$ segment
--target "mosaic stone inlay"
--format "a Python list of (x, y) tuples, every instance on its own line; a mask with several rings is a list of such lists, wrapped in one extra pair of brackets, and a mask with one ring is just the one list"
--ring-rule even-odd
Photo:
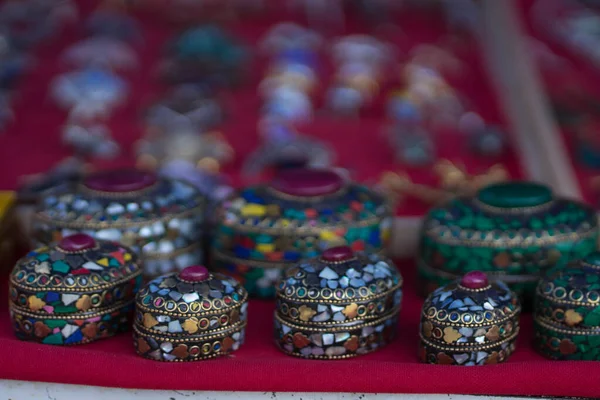
[(199, 271), (207, 271), (202, 266), (190, 266), (179, 273), (162, 276), (152, 281), (137, 294), (136, 302), (134, 344), (138, 353), (144, 357), (161, 361), (191, 361), (204, 359), (226, 354), (237, 349), (242, 344), (247, 317), (247, 301), (248, 295), (244, 288), (234, 279), (218, 274), (200, 274)]
[(346, 250), (352, 257), (335, 261), (329, 261), (326, 255), (302, 262), (286, 270), (285, 277), (278, 286), (275, 321), (275, 339), (279, 348), (286, 353), (307, 358), (326, 358), (333, 359), (350, 357), (367, 353), (387, 344), (395, 335), (398, 315), (402, 298), (402, 278), (393, 264), (387, 259), (376, 254), (353, 253), (349, 247), (336, 247), (328, 250)]
[[(420, 358), (422, 362), (434, 364), (445, 364), (469, 366), (491, 364), (505, 361), (514, 350), (516, 338), (519, 331), (519, 318), (521, 307), (515, 294), (502, 281), (493, 281), (472, 289), (466, 281), (464, 285), (459, 280), (436, 290), (428, 297), (423, 306), (420, 325)], [(468, 279), (468, 273), (463, 280)]]
[(133, 301), (123, 304), (117, 304), (113, 307), (101, 309), (96, 312), (73, 314), (52, 317), (48, 315), (30, 313), (16, 307), (9, 309), (17, 339), (53, 345), (72, 345), (88, 343), (100, 339), (107, 338), (130, 329), (131, 315), (133, 308)]
[[(423, 291), (427, 293), (460, 277), (464, 273), (475, 270), (485, 271), (493, 279), (501, 279), (519, 294), (533, 293), (539, 277), (554, 266), (563, 267), (570, 261), (582, 257), (596, 249), (598, 238), (598, 226), (594, 210), (585, 205), (564, 199), (549, 197), (543, 186), (521, 182), (495, 185), (481, 191), (479, 197), (455, 199), (443, 206), (431, 209), (423, 224), (418, 263), (419, 276)], [(510, 191), (523, 190), (523, 195), (519, 196)], [(528, 185), (532, 186), (531, 191), (525, 190)], [(491, 189), (502, 188), (492, 193)]]
[(137, 256), (131, 250), (116, 243), (97, 240), (85, 235), (79, 234), (64, 239), (52, 247), (45, 247), (34, 250), (18, 261), (10, 276), (9, 285), (10, 308), (16, 334), (20, 339), (52, 344), (80, 344), (106, 337), (128, 328), (133, 308), (133, 300), (142, 283), (141, 268), (138, 264)]
[(136, 191), (127, 192), (91, 190), (83, 184), (74, 187), (51, 191), (44, 199), (34, 218), (33, 234), (38, 243), (45, 244), (57, 241), (66, 236), (82, 231), (98, 239), (117, 241), (132, 248), (146, 259), (153, 260), (145, 265), (147, 276), (154, 276), (182, 268), (202, 261), (202, 252), (200, 248), (201, 229), (204, 219), (203, 215), (205, 200), (193, 186), (180, 181), (159, 178), (155, 183)]
[(534, 345), (541, 354), (551, 359), (564, 360), (600, 360), (600, 252), (594, 252), (582, 260), (574, 262), (566, 268), (554, 270), (540, 281), (536, 291), (534, 314), (534, 322), (535, 334)]
[(219, 213), (221, 222), (216, 232), (212, 248), (217, 270), (242, 280), (252, 295), (269, 296), (274, 295), (273, 286), (282, 275), (269, 269), (284, 269), (303, 259), (314, 257), (327, 248), (344, 245), (350, 246), (354, 251), (381, 252), (389, 242), (392, 222), (391, 209), (382, 196), (363, 186), (350, 183), (335, 192), (317, 196), (292, 196), (267, 186), (250, 187), (241, 191), (238, 195), (222, 204)]

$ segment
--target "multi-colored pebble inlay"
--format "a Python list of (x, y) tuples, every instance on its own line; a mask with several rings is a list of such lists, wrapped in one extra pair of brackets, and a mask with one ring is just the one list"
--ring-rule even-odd
[(142, 283), (141, 268), (137, 262), (137, 256), (129, 249), (113, 242), (95, 241), (89, 237), (93, 247), (71, 251), (60, 248), (61, 244), (71, 239), (67, 237), (56, 246), (36, 249), (20, 260), (11, 273), (9, 290), (11, 311), (17, 336), (21, 339), (51, 344), (78, 344), (109, 336), (117, 332), (128, 328), (132, 309), (133, 300)]
[[(480, 192), (479, 197), (456, 199), (443, 206), (431, 209), (423, 225), (418, 262), (419, 277), (425, 294), (458, 278), (468, 271), (483, 270), (493, 279), (497, 278), (503, 281), (519, 294), (533, 293), (540, 276), (554, 266), (563, 267), (569, 262), (582, 257), (596, 249), (598, 238), (598, 224), (594, 210), (587, 206), (568, 200), (542, 196), (545, 192), (543, 187), (532, 184), (533, 190), (528, 192), (525, 183), (499, 185), (503, 190)], [(539, 197), (529, 195), (533, 192), (541, 192)], [(518, 190), (522, 190), (523, 198), (518, 197)], [(531, 205), (534, 200), (542, 203)]]
[(129, 192), (115, 192), (90, 189), (84, 184), (74, 187), (52, 191), (45, 198), (34, 218), (34, 237), (40, 244), (47, 244), (77, 232), (83, 232), (98, 239), (116, 241), (132, 248), (147, 261), (144, 267), (146, 276), (154, 276), (181, 269), (188, 265), (202, 262), (202, 253), (200, 243), (205, 201), (201, 194), (192, 186), (183, 182), (165, 179), (158, 179), (149, 187)]
[(247, 291), (233, 279), (219, 274), (193, 274), (192, 268), (205, 270), (204, 267), (188, 267), (178, 274), (172, 274), (160, 277), (152, 281), (138, 293), (136, 301), (136, 314), (134, 326), (134, 344), (137, 351), (141, 356), (160, 361), (194, 361), (223, 355), (238, 349), (243, 342), (247, 316)]
[(281, 193), (267, 186), (250, 187), (240, 192), (238, 196), (222, 204), (220, 211), (221, 223), (216, 232), (213, 244), (213, 259), (218, 270), (235, 277), (244, 283), (251, 295), (273, 296), (275, 283), (282, 277), (282, 270), (301, 260), (317, 256), (325, 249), (336, 246), (347, 245), (355, 251), (381, 252), (389, 242), (392, 222), (391, 210), (382, 196), (363, 186), (348, 184), (335, 193), (320, 196), (296, 197)]
[(537, 350), (546, 357), (559, 360), (600, 360), (600, 253), (594, 252), (582, 260), (573, 263), (564, 269), (558, 269), (541, 280), (536, 291), (534, 317), (535, 338), (534, 343)]
[(501, 281), (487, 282), (487, 279), (477, 280), (469, 274), (483, 274), (474, 270), (463, 277), (463, 281), (457, 281), (436, 290), (428, 297), (423, 306), (420, 327), (420, 358), (422, 362), (434, 364), (462, 365), (467, 366), (493, 364), (505, 361), (514, 352), (516, 339), (519, 331), (519, 317), (521, 309), (517, 296)]
[[(287, 354), (303, 357), (333, 359), (346, 358), (371, 352), (390, 342), (395, 335), (397, 327), (397, 320), (402, 298), (402, 278), (393, 264), (385, 258), (375, 254), (353, 253), (349, 247), (336, 247), (326, 251), (323, 256), (302, 262), (286, 271), (285, 277), (278, 286), (275, 319), (275, 340), (279, 348)], [(338, 261), (330, 261), (326, 259), (327, 253), (339, 251), (346, 248), (346, 254), (352, 255)]]

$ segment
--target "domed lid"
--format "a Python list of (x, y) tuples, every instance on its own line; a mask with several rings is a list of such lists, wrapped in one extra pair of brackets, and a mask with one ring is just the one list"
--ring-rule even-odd
[[(425, 336), (430, 340), (438, 339), (442, 340), (444, 331), (440, 331), (439, 336), (429, 330), (437, 324), (452, 327), (451, 333), (457, 336), (451, 340), (445, 340), (446, 344), (468, 342), (473, 335), (473, 331), (483, 326), (496, 326), (496, 329), (500, 328), (505, 321), (517, 318), (521, 308), (516, 295), (501, 281), (489, 282), (486, 275), (479, 271), (473, 271), (466, 274), (459, 280), (437, 289), (427, 298), (423, 306), (423, 318), (431, 324), (423, 324), (422, 329), (430, 331)], [(501, 335), (487, 335), (485, 341), (493, 341), (500, 339), (502, 332), (495, 332)], [(466, 337), (463, 341), (459, 340), (462, 336)]]
[[(540, 280), (537, 289), (537, 296), (551, 301), (555, 303), (563, 304), (566, 312), (566, 308), (573, 308), (572, 312), (577, 310), (580, 307), (587, 307), (598, 308), (598, 312), (588, 322), (595, 322), (590, 325), (600, 327), (600, 252), (594, 252), (581, 259), (570, 264), (565, 268), (557, 269), (548, 274)], [(558, 318), (562, 321), (565, 318)]]
[(324, 251), (321, 256), (298, 264), (294, 267), (288, 269), (284, 278), (278, 286), (277, 294), (279, 298), (305, 302), (342, 303), (361, 302), (389, 293), (402, 285), (402, 278), (399, 272), (391, 261), (376, 254), (355, 253), (348, 246), (332, 247)]
[(104, 171), (90, 175), (72, 189), (51, 191), (44, 199), (36, 214), (36, 218), (64, 227), (75, 228), (92, 225), (117, 227), (145, 222), (149, 219), (161, 218), (186, 212), (203, 207), (204, 199), (197, 189), (186, 182), (157, 177), (154, 173), (132, 169)]
[(197, 315), (222, 314), (239, 307), (247, 301), (247, 292), (235, 279), (219, 274), (210, 273), (205, 266), (188, 266), (180, 272), (163, 276), (153, 280), (137, 294), (136, 306), (143, 310), (166, 315), (179, 315), (190, 316)]
[(391, 212), (383, 196), (363, 186), (346, 182), (334, 171), (326, 169), (300, 169), (282, 169), (269, 185), (254, 186), (241, 190), (238, 195), (222, 204), (224, 225), (243, 225), (245, 230), (255, 228), (263, 232), (270, 228), (277, 229), (303, 227), (315, 227), (332, 224), (351, 224), (360, 221), (377, 220)]
[(555, 241), (563, 237), (568, 237), (575, 233), (582, 235), (593, 235), (597, 233), (597, 219), (594, 211), (591, 207), (571, 200), (554, 197), (550, 188), (533, 182), (506, 182), (491, 185), (484, 188), (474, 197), (455, 199), (440, 207), (433, 208), (429, 213), (424, 223), (424, 234), (437, 241), (446, 242), (494, 242), (501, 239), (517, 245), (521, 244), (525, 246), (546, 241)]
[(35, 291), (62, 292), (68, 291), (73, 293), (98, 291), (119, 285), (141, 274), (142, 270), (137, 263), (137, 257), (134, 252), (118, 243), (94, 239), (90, 236), (83, 234), (76, 234), (66, 237), (53, 246), (35, 249), (18, 261), (12, 272), (10, 280), (12, 285), (26, 290)]

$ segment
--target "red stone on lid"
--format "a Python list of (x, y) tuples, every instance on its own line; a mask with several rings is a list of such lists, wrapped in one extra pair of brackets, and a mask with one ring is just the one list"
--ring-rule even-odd
[(199, 265), (189, 266), (182, 270), (179, 274), (180, 279), (190, 282), (201, 282), (209, 279), (209, 272), (207, 268)]
[(86, 250), (91, 249), (96, 247), (96, 242), (93, 237), (86, 234), (78, 233), (65, 237), (58, 243), (58, 247), (63, 250), (69, 252), (74, 252)]
[(85, 186), (90, 189), (105, 192), (128, 192), (140, 190), (151, 186), (156, 183), (157, 179), (156, 175), (151, 172), (132, 169), (118, 170), (105, 171), (93, 174), (87, 177), (84, 182)]
[(464, 275), (461, 281), (461, 286), (471, 289), (481, 289), (486, 287), (489, 285), (488, 280), (486, 274), (480, 271), (471, 271)]
[(323, 169), (294, 169), (284, 170), (278, 173), (271, 183), (272, 188), (280, 192), (290, 195), (302, 197), (322, 196), (333, 193), (341, 189), (343, 185), (343, 180), (338, 174), (331, 170)]
[(327, 249), (323, 252), (321, 257), (323, 261), (334, 262), (341, 262), (349, 260), (354, 258), (355, 256), (353, 251), (350, 247), (346, 246), (337, 246), (339, 247), (334, 247)]

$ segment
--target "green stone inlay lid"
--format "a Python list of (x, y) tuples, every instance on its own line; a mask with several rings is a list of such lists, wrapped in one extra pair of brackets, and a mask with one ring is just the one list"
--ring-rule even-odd
[(505, 182), (488, 186), (479, 191), (478, 196), (479, 201), (490, 206), (502, 208), (517, 208), (538, 206), (551, 201), (553, 197), (551, 189), (547, 186), (531, 182)]

